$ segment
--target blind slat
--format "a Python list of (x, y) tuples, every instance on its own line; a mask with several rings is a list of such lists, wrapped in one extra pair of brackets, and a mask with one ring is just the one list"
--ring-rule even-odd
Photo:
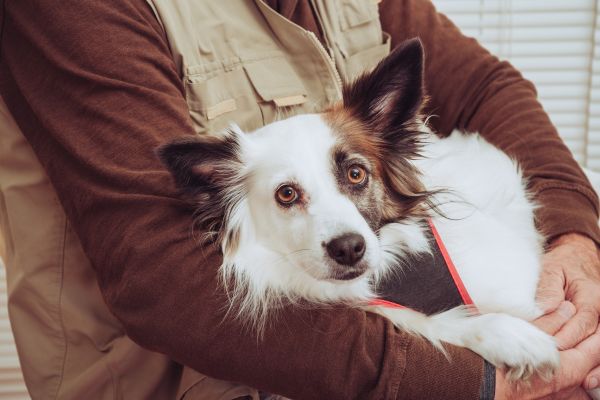
[[(577, 11), (588, 11), (594, 8), (595, 0), (544, 1), (534, 0), (519, 0), (510, 2), (510, 12), (517, 14), (536, 13), (552, 11), (570, 12)], [(475, 14), (495, 12), (500, 12), (506, 15), (509, 11), (505, 0), (433, 0), (439, 11), (446, 13), (450, 15), (457, 14)]]
[(543, 18), (532, 18), (527, 14), (513, 14), (508, 19), (505, 15), (491, 12), (483, 14), (476, 13), (472, 14), (464, 13), (456, 14), (452, 17), (452, 21), (463, 29), (475, 29), (480, 30), (482, 25), (486, 29), (505, 29), (508, 27), (518, 27), (527, 28), (538, 27), (547, 28), (550, 23), (555, 27), (572, 26), (589, 26), (594, 17), (586, 10), (580, 11), (554, 12), (550, 11), (545, 13)]
[(522, 72), (524, 77), (535, 84), (542, 104), (576, 159), (589, 167), (596, 168), (600, 167), (600, 152), (592, 143), (600, 143), (600, 60), (597, 59), (600, 53), (600, 36), (597, 0), (580, 0), (543, 2), (535, 0), (508, 1), (504, 0), (433, 0), (439, 12), (445, 13), (468, 36), (475, 37), (487, 48), (502, 59), (506, 59)]

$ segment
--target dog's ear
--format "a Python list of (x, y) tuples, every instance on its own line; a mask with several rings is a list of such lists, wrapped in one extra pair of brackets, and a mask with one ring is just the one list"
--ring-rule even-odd
[(383, 217), (384, 221), (393, 221), (407, 215), (418, 216), (427, 208), (430, 194), (422, 184), (418, 170), (409, 160), (418, 157), (423, 135), (420, 118), (420, 112), (424, 102), (424, 90), (423, 77), (424, 55), (422, 44), (419, 39), (415, 38), (402, 43), (375, 67), (370, 73), (366, 73), (344, 89), (343, 107), (353, 117), (363, 123), (370, 135), (375, 137), (379, 146), (377, 157), (381, 162), (381, 177), (388, 192)]
[(227, 185), (239, 176), (241, 166), (240, 155), (240, 133), (235, 129), (230, 129), (217, 136), (207, 135), (177, 140), (161, 147), (157, 151), (158, 156), (170, 171), (178, 188), (185, 194), (193, 197), (200, 194), (210, 195), (219, 190), (219, 188)]
[(423, 71), (424, 57), (422, 44), (417, 37), (403, 42), (378, 64), (372, 72), (364, 74), (351, 84), (344, 88), (344, 106), (376, 132), (385, 135), (394, 133), (404, 124), (411, 121), (418, 114), (423, 102)]

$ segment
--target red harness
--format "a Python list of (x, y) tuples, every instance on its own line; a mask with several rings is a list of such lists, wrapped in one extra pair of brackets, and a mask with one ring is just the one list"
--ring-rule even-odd
[[(464, 305), (474, 306), (473, 301), (466, 288), (445, 246), (441, 237), (432, 220), (430, 218), (428, 222), (434, 241), (438, 248), (444, 261), (444, 263), (461, 298)], [(370, 300), (369, 305), (389, 307), (392, 308), (409, 308), (407, 307), (382, 298)]]

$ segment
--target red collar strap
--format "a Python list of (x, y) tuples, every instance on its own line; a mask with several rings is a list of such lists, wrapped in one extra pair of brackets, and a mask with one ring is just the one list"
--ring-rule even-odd
[(465, 305), (474, 305), (474, 304), (448, 252), (436, 227), (431, 219), (427, 220), (436, 243), (441, 252), (447, 267), (451, 275), (455, 285)]

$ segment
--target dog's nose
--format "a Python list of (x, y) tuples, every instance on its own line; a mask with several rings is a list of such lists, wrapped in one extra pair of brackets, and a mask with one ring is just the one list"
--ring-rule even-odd
[(349, 266), (353, 266), (363, 257), (365, 250), (365, 240), (361, 235), (354, 233), (347, 233), (333, 239), (326, 245), (327, 251), (330, 257), (340, 264)]

